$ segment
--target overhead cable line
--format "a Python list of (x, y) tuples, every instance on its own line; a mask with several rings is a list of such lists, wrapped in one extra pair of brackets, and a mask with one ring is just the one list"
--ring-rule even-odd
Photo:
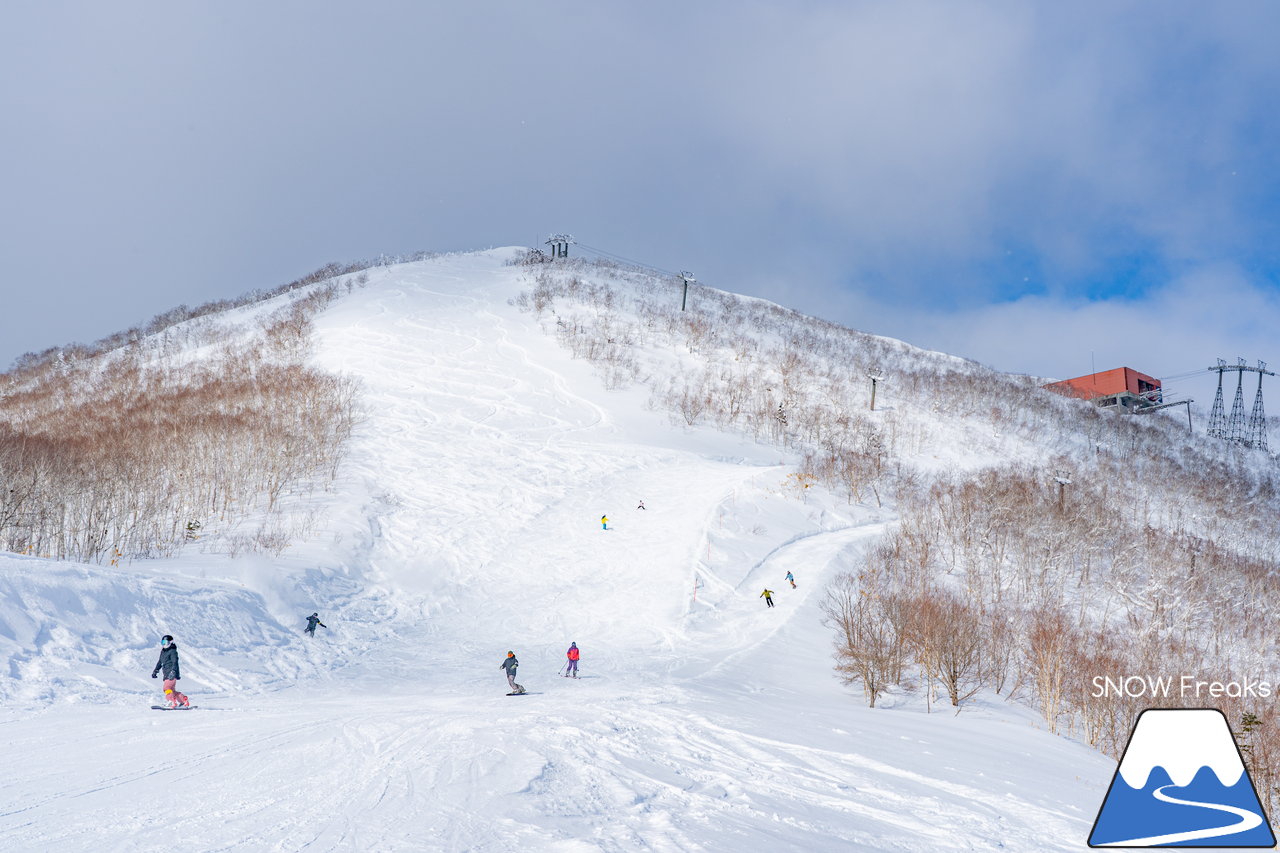
[(1202, 368), (1181, 373), (1160, 377), (1162, 382), (1169, 382), (1189, 378), (1210, 372), (1208, 368)]
[(645, 269), (668, 276), (674, 277), (678, 276), (678, 273), (649, 264), (625, 257), (605, 250), (590, 246), (577, 240), (576, 245), (594, 254), (616, 261)]

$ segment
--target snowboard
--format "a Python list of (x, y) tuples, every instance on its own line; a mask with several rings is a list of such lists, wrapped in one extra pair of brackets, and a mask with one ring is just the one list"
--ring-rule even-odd
[(192, 710), (197, 708), (199, 706), (180, 706), (173, 708), (166, 706), (160, 706), (154, 705), (150, 707), (155, 710), (169, 711), (172, 710)]

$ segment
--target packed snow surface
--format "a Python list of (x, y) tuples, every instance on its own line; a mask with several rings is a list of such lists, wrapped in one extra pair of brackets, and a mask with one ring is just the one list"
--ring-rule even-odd
[[(343, 470), (305, 537), (278, 557), (218, 553), (215, 530), (173, 559), (91, 567), (17, 555), (0, 559), (0, 744), (0, 849), (19, 851), (245, 850), (580, 851), (1081, 850), (1116, 764), (1088, 747), (1044, 732), (1027, 709), (986, 694), (959, 712), (896, 693), (875, 709), (832, 674), (832, 633), (821, 621), (822, 588), (894, 522), (891, 513), (811, 489), (802, 499), (785, 487), (790, 461), (773, 448), (715, 431), (676, 428), (636, 390), (611, 391), (508, 301), (528, 284), (507, 249), (378, 269), (318, 317), (314, 362), (362, 381), (364, 416)], [(149, 678), (164, 632), (177, 637), (191, 713), (158, 712), (159, 682)], [(500, 664), (514, 650), (526, 695), (510, 696)], [(580, 679), (559, 676), (571, 640), (582, 648)], [(326, 624), (312, 640), (300, 632), (313, 610)]]

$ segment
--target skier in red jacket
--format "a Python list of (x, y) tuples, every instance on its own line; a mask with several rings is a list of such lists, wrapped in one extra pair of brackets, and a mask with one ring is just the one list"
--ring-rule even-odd
[(578, 664), (580, 653), (575, 641), (571, 645), (567, 651), (568, 664), (566, 668), (565, 677), (570, 677), (577, 678)]

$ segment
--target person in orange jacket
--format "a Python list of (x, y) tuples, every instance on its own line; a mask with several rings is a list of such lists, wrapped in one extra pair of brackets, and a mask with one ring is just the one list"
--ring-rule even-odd
[(578, 663), (580, 656), (580, 652), (575, 642), (572, 642), (567, 652), (568, 661), (565, 673), (565, 677), (578, 678)]

